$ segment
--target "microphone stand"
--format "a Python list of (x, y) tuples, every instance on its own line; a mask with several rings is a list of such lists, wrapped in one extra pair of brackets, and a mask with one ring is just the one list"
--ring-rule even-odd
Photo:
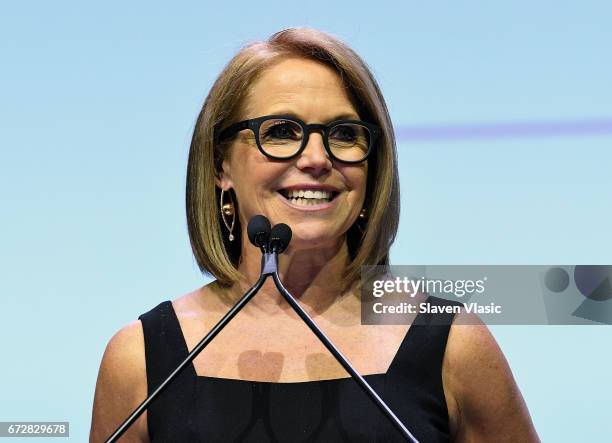
[(115, 431), (106, 441), (106, 443), (115, 443), (138, 418), (155, 398), (178, 376), (234, 317), (253, 297), (260, 289), (269, 276), (272, 276), (274, 283), (281, 294), (294, 310), (357, 383), (360, 387), (388, 418), (408, 441), (412, 443), (420, 443), (416, 439), (380, 397), (331, 342), (283, 285), (278, 274), (278, 255), (277, 248), (273, 247), (271, 253), (265, 247), (263, 251), (261, 273), (258, 280), (229, 311), (193, 349), (184, 360), (131, 414)]
[[(274, 269), (272, 276), (274, 283), (281, 294), (299, 316), (326, 347), (335, 358), (357, 383), (360, 387), (388, 418), (402, 435), (411, 443), (419, 443), (419, 442), (393, 412), (370, 385), (365, 380), (351, 365), (338, 349), (334, 346), (328, 338), (319, 328), (286, 288), (283, 285), (278, 274), (278, 269)], [(277, 265), (277, 254), (274, 252), (274, 264)]]

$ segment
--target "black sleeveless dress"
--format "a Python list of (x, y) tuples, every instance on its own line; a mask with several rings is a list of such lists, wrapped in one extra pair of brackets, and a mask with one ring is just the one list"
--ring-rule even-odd
[[(259, 382), (199, 376), (191, 363), (149, 407), (147, 414), (149, 436), (152, 442), (297, 442), (404, 442), (404, 438), (352, 378), (290, 383)], [(423, 314), (419, 313), (404, 338), (386, 374), (365, 375), (365, 379), (420, 442), (450, 442), (448, 415), (442, 384), (441, 368), (449, 330), (453, 314)], [(171, 301), (166, 301), (139, 317), (144, 331), (147, 379), (149, 395), (184, 359), (189, 352)], [(429, 297), (429, 303), (449, 305), (457, 303)]]

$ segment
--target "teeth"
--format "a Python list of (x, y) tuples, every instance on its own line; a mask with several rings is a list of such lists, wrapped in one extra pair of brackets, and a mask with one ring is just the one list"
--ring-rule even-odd
[(322, 199), (318, 199), (298, 198), (290, 198), (291, 203), (295, 204), (296, 205), (311, 206), (326, 203), (330, 200)]
[(295, 199), (299, 199), (330, 200), (332, 195), (331, 191), (315, 190), (316, 191), (310, 190), (291, 190), (286, 192), (288, 198)]

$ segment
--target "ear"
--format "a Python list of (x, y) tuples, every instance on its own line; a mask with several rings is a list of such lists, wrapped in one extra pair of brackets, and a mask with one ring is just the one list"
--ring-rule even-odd
[(227, 158), (223, 160), (221, 170), (218, 175), (216, 179), (216, 185), (220, 188), (226, 191), (234, 187), (233, 181), (231, 173), (231, 161)]

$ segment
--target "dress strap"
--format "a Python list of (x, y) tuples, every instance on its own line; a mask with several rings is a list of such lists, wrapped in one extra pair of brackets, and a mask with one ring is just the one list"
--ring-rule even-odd
[[(450, 328), (455, 314), (450, 312), (432, 313), (419, 311), (409, 329), (409, 333), (399, 349), (392, 371), (387, 374), (386, 385), (393, 386), (406, 385), (408, 393), (419, 400), (427, 408), (432, 424), (441, 431), (448, 428), (448, 414), (442, 380), (442, 365)], [(395, 398), (393, 393), (385, 392), (390, 401), (389, 407), (393, 404), (397, 409), (396, 413), (406, 414), (407, 417), (415, 414), (406, 408), (409, 403)], [(464, 306), (460, 303), (429, 296), (426, 302), (433, 306)]]
[[(428, 330), (416, 326), (442, 326), (442, 328), (435, 328), (428, 332), (435, 334), (435, 339), (431, 341), (427, 340), (429, 346), (436, 349), (430, 349), (432, 354), (443, 356), (445, 348), (447, 337), (455, 314), (443, 312), (443, 313), (420, 312), (420, 310), (414, 318), (412, 323), (401, 343), (391, 364), (388, 369), (389, 372), (402, 365), (402, 356), (406, 356), (413, 352), (414, 342), (422, 342), (424, 338), (422, 334)], [(425, 300), (429, 305), (442, 306), (454, 305), (459, 303), (430, 296)]]
[[(448, 312), (435, 313), (419, 311), (412, 324), (406, 338), (400, 346), (394, 368), (405, 374), (416, 371), (423, 370), (427, 373), (419, 374), (414, 373), (411, 375), (427, 378), (427, 383), (436, 388), (441, 388), (441, 368), (450, 329), (455, 314)], [(458, 302), (445, 300), (440, 298), (429, 296), (426, 301), (430, 306), (464, 306)]]
[[(188, 351), (180, 325), (171, 301), (164, 301), (154, 308), (138, 317), (143, 325), (148, 394), (152, 393), (188, 355)], [(186, 432), (193, 432), (194, 425), (192, 417), (196, 392), (195, 385), (197, 378), (193, 364), (186, 368), (172, 382), (150, 405), (147, 412), (147, 419), (150, 441), (175, 441), (174, 437), (167, 435), (168, 430), (167, 421), (180, 423)]]
[[(143, 326), (145, 346), (145, 353), (148, 387), (149, 394), (161, 384), (167, 377), (188, 355), (187, 347), (177, 318), (170, 301), (164, 301), (146, 313), (139, 316)], [(190, 364), (191, 368), (183, 370), (188, 372), (194, 368)]]

